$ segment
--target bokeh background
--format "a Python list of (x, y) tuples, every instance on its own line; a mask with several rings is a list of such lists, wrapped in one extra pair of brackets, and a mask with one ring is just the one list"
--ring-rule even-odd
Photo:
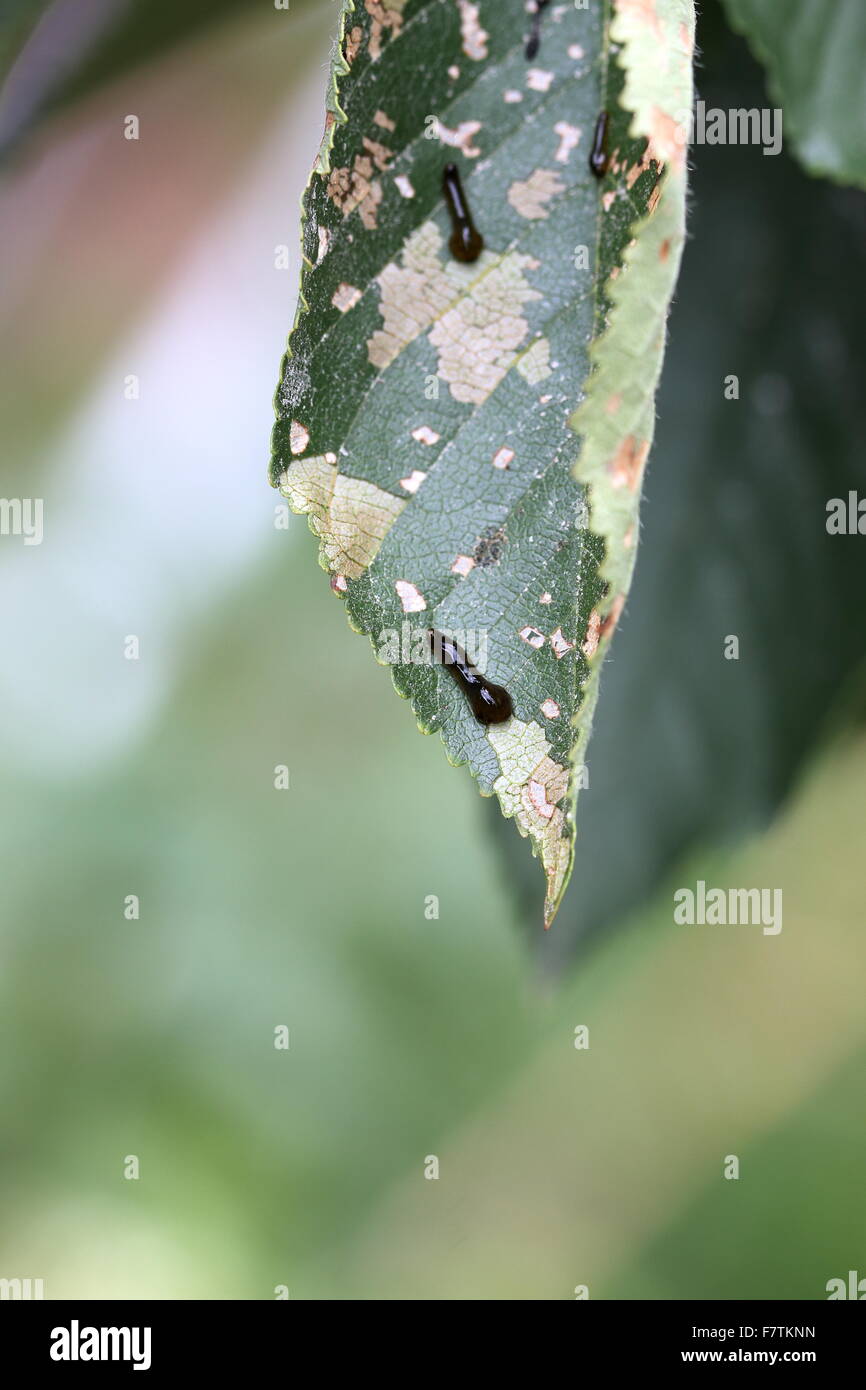
[[(824, 1298), (827, 1280), (866, 1268), (863, 865), (866, 783), (863, 538), (826, 536), (825, 499), (865, 486), (862, 386), (863, 196), (807, 178), (790, 159), (746, 149), (696, 149), (689, 242), (671, 333), (635, 588), (604, 677), (574, 882), (552, 933), (540, 933), (541, 873), (525, 846), (414, 722), (332, 596), (303, 519), (278, 529), (266, 472), (273, 386), (296, 298), (299, 198), (320, 137), (334, 3), (153, 4), (59, 4), (28, 42), (0, 101), (3, 496), (45, 498), (43, 545), (0, 538), (0, 859), (2, 863), (0, 1277), (44, 1278), (46, 1297), (246, 1298), (385, 1299), (568, 1299), (585, 1283), (592, 1298)], [(784, 930), (674, 926), (672, 891), (700, 878), (719, 886), (782, 888)], [(761, 72), (710, 3), (701, 13), (699, 90), (711, 105), (767, 105)], [(726, 374), (740, 374), (741, 401), (723, 399)], [(140, 116), (141, 139), (122, 138), (126, 114)], [(740, 635), (740, 662), (721, 656), (730, 633)], [(740, 1158), (740, 1180), (723, 1178), (726, 1155)], [(289, 766), (290, 790), (274, 790), (277, 764)], [(139, 660), (123, 657), (128, 634), (140, 638)], [(574, 1049), (576, 1026), (589, 1027), (589, 1050)], [(140, 897), (139, 920), (123, 915), (128, 894)], [(439, 1157), (439, 1181), (424, 1179), (427, 1156)], [(290, 1028), (289, 1051), (273, 1047), (278, 1026)], [(140, 1161), (138, 1181), (123, 1178), (128, 1154)]]

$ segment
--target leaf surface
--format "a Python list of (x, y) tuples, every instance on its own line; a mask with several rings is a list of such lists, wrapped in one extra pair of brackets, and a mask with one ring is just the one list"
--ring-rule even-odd
[[(325, 135), (304, 203), (302, 296), (278, 391), (271, 477), (321, 539), (321, 558), (356, 630), (365, 633), (425, 732), (439, 731), (451, 762), (468, 764), (483, 794), (494, 794), (543, 862), (548, 925), (560, 901), (573, 856), (574, 806), (600, 664), (632, 573), (641, 473), (648, 453), (667, 309), (683, 240), (685, 149), (675, 114), (689, 108), (693, 8), (689, 0), (623, 0), (582, 10), (562, 5), (540, 11), (538, 52), (526, 57), (534, 20), (516, 0), (392, 0), (345, 7)], [(452, 633), (489, 680), (509, 691), (514, 716), (500, 725), (479, 724), (459, 685), (429, 658), (429, 631)], [(452, 222), (443, 194), (443, 170), (455, 162), (485, 249), (471, 264), (450, 253)], [(599, 179), (588, 163), (598, 116), (606, 111), (608, 171)]]

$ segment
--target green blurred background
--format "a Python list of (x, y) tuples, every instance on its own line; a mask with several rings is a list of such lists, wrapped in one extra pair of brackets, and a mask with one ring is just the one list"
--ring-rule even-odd
[[(585, 1283), (592, 1298), (824, 1298), (827, 1280), (866, 1267), (862, 862), (866, 805), (862, 539), (825, 537), (824, 499), (863, 484), (860, 320), (852, 279), (862, 268), (863, 198), (810, 180), (789, 161), (742, 150), (697, 150), (690, 242), (674, 317), (635, 590), (604, 679), (575, 879), (558, 924), (541, 940), (539, 866), (415, 722), (344, 620), (302, 519), (278, 530), (266, 474), (272, 391), (296, 296), (299, 196), (318, 146), (334, 6), (309, 0), (284, 13), (256, 3), (174, 7), (135, 5), (69, 79), (24, 53), (0, 108), (9, 145), (1, 181), (4, 495), (45, 498), (44, 544), (0, 540), (0, 860), (2, 864), (2, 1278), (44, 1278), (46, 1297), (250, 1298), (385, 1299), (569, 1299)], [(672, 890), (696, 882), (784, 890), (784, 930), (673, 926)], [(760, 73), (710, 4), (702, 17), (699, 86), (708, 100), (763, 101)], [(727, 371), (746, 381), (740, 407), (722, 400)], [(721, 659), (725, 634), (741, 634), (740, 662)], [(121, 138), (126, 114), (140, 115), (141, 140)], [(739, 1156), (740, 1180), (723, 1178), (726, 1155)], [(123, 658), (128, 634), (140, 637), (140, 660)], [(139, 920), (123, 915), (128, 894), (140, 897)], [(589, 1050), (574, 1048), (576, 1026), (589, 1027)], [(439, 1157), (439, 1181), (424, 1178), (427, 1156)], [(126, 1156), (138, 1156), (140, 1178), (124, 1178)]]

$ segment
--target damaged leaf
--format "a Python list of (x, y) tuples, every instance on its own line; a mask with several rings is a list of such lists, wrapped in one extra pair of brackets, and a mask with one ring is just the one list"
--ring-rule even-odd
[[(568, 878), (574, 847), (574, 806), (599, 666), (624, 601), (634, 560), (641, 476), (649, 449), (667, 309), (682, 247), (685, 192), (684, 114), (691, 103), (692, 0), (613, 0), (584, 9), (558, 4), (528, 15), (521, 0), (361, 0), (344, 6), (323, 144), (304, 199), (302, 293), (277, 395), (271, 478), (320, 538), (320, 559), (356, 630), (365, 633), (425, 732), (439, 731), (453, 764), (467, 763), (483, 794), (494, 795), (542, 860), (546, 883), (544, 923), (550, 925)], [(432, 631), (454, 640), (489, 683), (507, 691), (514, 714), (503, 722), (481, 723), (460, 683), (430, 659)], [(605, 172), (589, 162), (600, 112), (607, 111)], [(477, 233), (460, 258), (452, 247), (462, 217)]]

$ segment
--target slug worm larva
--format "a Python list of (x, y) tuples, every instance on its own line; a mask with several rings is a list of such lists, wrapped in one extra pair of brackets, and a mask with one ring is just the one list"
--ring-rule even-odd
[(505, 689), (486, 680), (470, 663), (465, 652), (452, 640), (440, 632), (430, 629), (429, 637), (433, 662), (440, 662), (449, 672), (464, 694), (476, 719), (486, 725), (503, 722), (512, 716), (513, 708), (511, 697)]

